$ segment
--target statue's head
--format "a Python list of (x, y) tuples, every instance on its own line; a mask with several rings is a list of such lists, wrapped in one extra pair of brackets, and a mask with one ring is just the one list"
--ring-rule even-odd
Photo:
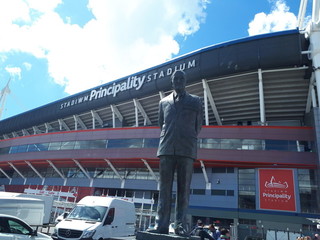
[(174, 90), (177, 94), (180, 94), (185, 92), (186, 80), (185, 72), (181, 70), (177, 70), (172, 74), (171, 78), (172, 86)]

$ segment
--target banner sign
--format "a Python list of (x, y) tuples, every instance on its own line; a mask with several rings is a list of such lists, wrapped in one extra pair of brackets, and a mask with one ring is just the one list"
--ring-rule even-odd
[(289, 169), (259, 169), (259, 189), (260, 205), (260, 209), (274, 210), (287, 211), (296, 211), (295, 191), (294, 182), (294, 175), (293, 170)]

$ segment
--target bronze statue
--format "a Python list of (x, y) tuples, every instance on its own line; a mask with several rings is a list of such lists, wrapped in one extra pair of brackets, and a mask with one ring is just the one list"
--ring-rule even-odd
[(170, 222), (171, 203), (172, 193), (172, 188), (175, 170), (177, 171), (177, 194), (175, 210), (175, 233), (179, 235), (185, 235), (188, 228), (186, 220), (186, 215), (189, 203), (190, 186), (193, 170), (193, 164), (197, 154), (197, 136), (201, 129), (203, 118), (203, 109), (200, 97), (187, 93), (185, 89), (186, 83), (186, 77), (183, 71), (179, 70), (174, 72), (171, 77), (173, 90), (171, 94), (161, 100), (159, 104), (159, 125), (161, 130), (160, 141), (157, 156), (160, 157), (160, 191), (158, 211), (158, 224), (156, 232), (163, 234), (168, 234), (168, 230)]

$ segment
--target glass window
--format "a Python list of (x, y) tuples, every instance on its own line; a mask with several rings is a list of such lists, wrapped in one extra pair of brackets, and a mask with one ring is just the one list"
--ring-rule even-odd
[(298, 143), (298, 151), (301, 152), (311, 152), (314, 148), (314, 142), (308, 141), (297, 141)]
[(221, 149), (232, 149), (241, 150), (242, 148), (242, 144), (241, 139), (221, 139)]
[(151, 139), (148, 138), (144, 139), (144, 148), (158, 148), (159, 144), (159, 138), (153, 138)]
[(254, 139), (243, 139), (242, 142), (242, 149), (245, 150), (262, 150), (263, 148), (262, 149), (263, 143), (262, 145), (262, 140)]
[(67, 219), (73, 219), (88, 220), (92, 220), (100, 222), (102, 221), (106, 212), (108, 208), (107, 207), (99, 206), (90, 206), (78, 205), (73, 209), (67, 217)]
[(48, 151), (49, 145), (49, 143), (40, 143), (36, 144), (29, 144), (28, 152), (35, 152), (44, 151)]
[(212, 169), (212, 173), (234, 173), (234, 168), (230, 167), (213, 167)]
[(0, 148), (0, 154), (9, 154), (10, 150), (10, 147), (6, 147), (4, 148)]
[(29, 145), (21, 145), (19, 146), (18, 147), (18, 152), (21, 153), (27, 152), (28, 146)]
[(224, 196), (226, 195), (226, 190), (211, 190), (211, 195)]
[(230, 167), (225, 168), (227, 169), (227, 173), (234, 173), (234, 168)]
[(194, 168), (193, 171), (195, 173), (203, 173), (201, 168)]
[(251, 209), (255, 209), (256, 207), (256, 199), (255, 201), (256, 193), (256, 188), (255, 183), (256, 185), (255, 173), (255, 169), (245, 168), (239, 168), (238, 171), (238, 181), (239, 191), (238, 196), (239, 208)]
[(108, 141), (104, 140), (91, 140), (90, 143), (90, 149), (105, 149), (106, 147), (106, 142)]
[(66, 174), (68, 178), (84, 178), (86, 177), (82, 171), (80, 169), (76, 168), (69, 168), (68, 170), (66, 169), (64, 169), (64, 173), (65, 171), (66, 170), (67, 170), (67, 173)]
[[(19, 234), (27, 235), (31, 233), (31, 229), (29, 228), (23, 223), (17, 220), (13, 219), (12, 220), (8, 220), (8, 224), (10, 231), (10, 233)], [(18, 235), (17, 238), (20, 238)]]
[(205, 195), (205, 189), (192, 189), (192, 194), (195, 195)]
[(253, 196), (243, 195), (239, 195), (239, 208), (248, 209), (254, 209), (256, 208), (255, 203), (255, 195)]
[(149, 171), (146, 169), (147, 170), (139, 169), (136, 176), (136, 179), (145, 179), (145, 180), (149, 179), (149, 175), (150, 175)]
[(252, 219), (243, 219), (239, 218), (239, 224), (254, 225), (256, 225), (256, 220)]
[(298, 180), (299, 188), (300, 202), (301, 212), (308, 213), (318, 213), (320, 209), (319, 208), (318, 190), (317, 185), (315, 173), (316, 175), (316, 173), (314, 169), (298, 169)]
[[(0, 154), (10, 154), (28, 152), (35, 152), (53, 150), (62, 150), (85, 149), (103, 149), (107, 147), (110, 148), (157, 148), (159, 144), (159, 138), (152, 138), (142, 139), (136, 138), (138, 139), (121, 139), (99, 140), (68, 141), (64, 142), (38, 143), (15, 146), (0, 149)], [(284, 140), (272, 140), (232, 139), (198, 139), (198, 148), (217, 149), (251, 150), (267, 150), (290, 151), (304, 152), (305, 151), (312, 151), (312, 142)], [(227, 173), (232, 173), (235, 171), (231, 168), (227, 168)]]
[(220, 139), (201, 139), (200, 143), (200, 147), (202, 148), (213, 149), (220, 149)]
[(90, 141), (76, 141), (74, 149), (89, 149), (90, 147)]
[(86, 170), (90, 177), (95, 177), (96, 169), (91, 167), (90, 168), (86, 168)]
[(226, 190), (227, 194), (227, 196), (234, 196), (234, 190)]
[(61, 142), (51, 142), (49, 145), (49, 149), (47, 149), (51, 151), (52, 150), (60, 150), (61, 146)]
[(136, 179), (137, 174), (137, 170), (135, 169), (128, 169), (126, 179)]
[(76, 141), (74, 148), (75, 149), (105, 149), (106, 147), (107, 140), (85, 140), (83, 141)]
[(18, 152), (18, 146), (12, 146), (10, 149), (10, 154), (13, 154)]
[(95, 173), (94, 178), (102, 178), (106, 169), (102, 168), (97, 168), (99, 169), (96, 169)]
[(26, 173), (22, 173), (24, 176), (29, 177), (33, 177), (37, 178), (39, 176), (32, 170), (28, 171), (24, 172)]
[(265, 140), (265, 150), (288, 150), (288, 141), (284, 140)]
[(108, 144), (107, 148), (142, 148), (142, 145), (143, 139), (110, 139), (109, 141), (108, 139)]
[(288, 151), (298, 151), (298, 142), (296, 141), (288, 141)]
[(226, 173), (226, 168), (224, 167), (213, 167), (212, 169), (212, 173)]
[(61, 146), (61, 150), (73, 150), (75, 145), (75, 141), (69, 141), (67, 142), (62, 142)]

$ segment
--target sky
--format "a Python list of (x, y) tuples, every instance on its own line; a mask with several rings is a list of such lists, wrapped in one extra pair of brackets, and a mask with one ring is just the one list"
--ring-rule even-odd
[[(10, 93), (5, 97), (5, 104), (2, 108), (0, 100), (0, 120), (28, 111), (71, 95), (132, 74), (157, 65), (182, 55), (205, 47), (260, 34), (274, 32), (296, 28), (300, 4), (297, 0), (156, 0), (11, 0), (0, 0), (0, 91), (5, 87), (9, 80)], [(311, 1), (309, 1), (304, 21), (307, 24), (311, 17)]]

